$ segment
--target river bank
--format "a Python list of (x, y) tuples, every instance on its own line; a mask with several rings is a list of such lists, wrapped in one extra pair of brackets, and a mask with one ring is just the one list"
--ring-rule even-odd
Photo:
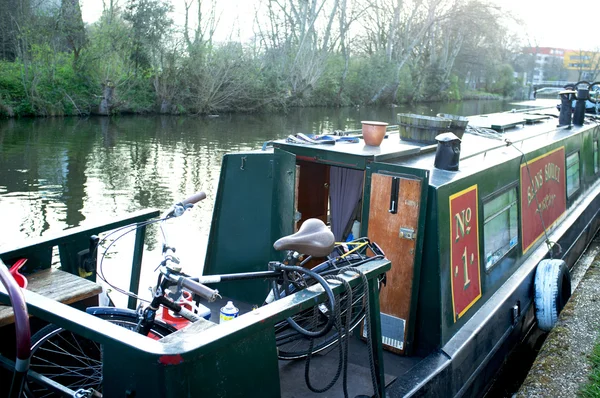
[(560, 315), (557, 325), (548, 335), (527, 377), (515, 397), (577, 397), (581, 389), (588, 380), (591, 369), (589, 358), (599, 337), (600, 317), (600, 263), (600, 237), (596, 236), (593, 242), (572, 271), (572, 296)]
[[(37, 108), (26, 98), (20, 98), (4, 101), (0, 90), (0, 119), (63, 117), (116, 116), (134, 115), (143, 116), (200, 116), (210, 118), (222, 115), (249, 114), (271, 115), (273, 114), (294, 112), (306, 108), (314, 108), (331, 109), (368, 107), (367, 104), (347, 104), (340, 106), (333, 103), (326, 103), (289, 106), (269, 107), (251, 110), (247, 109), (227, 109), (223, 111), (203, 112), (185, 104), (173, 105), (166, 108), (148, 99), (141, 100), (140, 98), (123, 101), (117, 101), (111, 105), (103, 104), (104, 100), (94, 100), (90, 98), (85, 107), (78, 107), (73, 103), (68, 103), (69, 106), (63, 106), (53, 107), (50, 111), (46, 108)], [(431, 100), (422, 99), (417, 101), (401, 100), (386, 105), (378, 104), (368, 105), (370, 107), (386, 107), (392, 109), (400, 107), (404, 108), (421, 107), (440, 107), (444, 104), (459, 104), (464, 101), (511, 101), (515, 99), (497, 94), (480, 91), (467, 91), (461, 94), (457, 94), (457, 99), (443, 99), (435, 98)]]

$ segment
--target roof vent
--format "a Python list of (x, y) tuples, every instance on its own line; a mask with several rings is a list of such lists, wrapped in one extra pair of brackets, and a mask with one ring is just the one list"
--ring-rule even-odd
[(437, 148), (435, 157), (434, 166), (439, 169), (453, 171), (457, 171), (459, 168), (460, 148), (461, 140), (453, 133), (448, 133), (438, 134), (435, 138), (437, 142)]

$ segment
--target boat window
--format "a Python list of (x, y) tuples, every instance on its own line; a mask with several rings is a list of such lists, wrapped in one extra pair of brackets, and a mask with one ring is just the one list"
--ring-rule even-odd
[(518, 239), (517, 194), (515, 186), (489, 200), (484, 202), (484, 247), (486, 270), (488, 270), (502, 258), (509, 250), (517, 245)]
[(598, 142), (596, 139), (593, 143), (594, 157), (593, 156), (594, 162), (594, 173), (597, 174), (600, 170), (599, 160), (598, 153)]
[(567, 156), (566, 163), (566, 173), (567, 193), (567, 197), (569, 197), (578, 190), (580, 186), (579, 161), (579, 151)]

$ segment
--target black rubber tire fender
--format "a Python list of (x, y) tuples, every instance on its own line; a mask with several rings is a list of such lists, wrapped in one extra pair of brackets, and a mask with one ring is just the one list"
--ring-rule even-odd
[(566, 304), (571, 295), (571, 281), (570, 274), (565, 262), (559, 259), (545, 259), (540, 262), (536, 269), (534, 284), (534, 296), (535, 314), (538, 326), (542, 330), (548, 332), (553, 328), (558, 320), (558, 316)]

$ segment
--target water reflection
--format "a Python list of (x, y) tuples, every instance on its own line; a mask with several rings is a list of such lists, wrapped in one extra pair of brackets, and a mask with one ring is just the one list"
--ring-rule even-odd
[[(84, 224), (105, 221), (111, 217), (127, 214), (140, 209), (154, 208), (165, 209), (174, 202), (199, 190), (204, 190), (209, 198), (169, 232), (182, 257), (189, 255), (195, 269), (201, 269), (223, 153), (260, 148), (263, 142), (285, 137), (290, 134), (359, 129), (361, 120), (378, 120), (396, 123), (396, 113), (409, 112), (432, 115), (439, 112), (467, 115), (511, 109), (512, 105), (496, 101), (471, 101), (462, 103), (430, 104), (392, 108), (351, 108), (335, 109), (313, 108), (298, 109), (284, 115), (223, 115), (217, 118), (123, 116), (112, 118), (29, 119), (0, 121), (0, 208), (3, 218), (3, 227), (0, 231), (0, 248), (17, 244), (25, 238), (47, 235)], [(154, 230), (150, 229), (149, 250), (155, 247)]]

